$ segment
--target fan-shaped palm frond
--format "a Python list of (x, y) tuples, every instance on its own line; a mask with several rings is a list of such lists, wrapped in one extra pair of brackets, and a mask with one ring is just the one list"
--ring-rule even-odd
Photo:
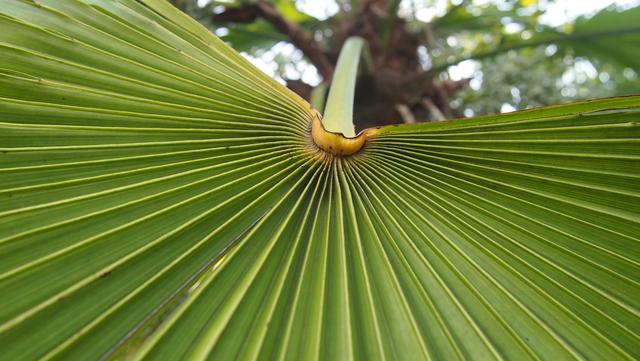
[(66, 360), (121, 359), (290, 359), (294, 360), (459, 359), (584, 359), (615, 360), (640, 358), (640, 196), (639, 97), (616, 98), (459, 121), (382, 128), (370, 132), (365, 147), (351, 156), (334, 156), (315, 147), (310, 128), (316, 113), (308, 104), (263, 74), (195, 22), (162, 0), (0, 0), (0, 296), (0, 360), (62, 359)]

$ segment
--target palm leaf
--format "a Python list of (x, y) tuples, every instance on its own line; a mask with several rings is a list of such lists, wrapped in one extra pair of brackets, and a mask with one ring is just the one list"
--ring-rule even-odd
[(460, 121), (382, 128), (357, 155), (335, 158), (315, 148), (308, 130), (315, 113), (305, 102), (263, 74), (191, 19), (160, 0), (1, 0), (0, 15), (0, 283), (0, 358), (8, 360), (57, 359), (444, 359), (632, 359), (640, 357), (639, 184), (639, 97), (615, 98)]

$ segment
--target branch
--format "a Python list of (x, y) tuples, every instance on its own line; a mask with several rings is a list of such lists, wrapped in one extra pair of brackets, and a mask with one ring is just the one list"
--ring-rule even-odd
[(213, 14), (213, 22), (225, 22), (242, 23), (242, 24), (254, 22), (259, 17), (260, 13), (258, 7), (254, 5), (251, 5), (234, 8), (227, 8), (222, 12), (218, 14)]
[(396, 110), (400, 115), (404, 123), (409, 124), (415, 124), (416, 120), (413, 114), (408, 106), (404, 104), (396, 104), (395, 107)]
[(311, 35), (306, 32), (296, 24), (285, 19), (281, 13), (270, 3), (265, 0), (258, 0), (256, 4), (235, 8), (226, 9), (223, 13), (214, 15), (213, 20), (220, 22), (250, 23), (254, 21), (259, 17), (270, 23), (273, 27), (286, 36), (292, 44), (302, 51), (303, 53), (316, 68), (323, 78), (325, 82), (330, 82), (332, 78), (334, 70), (333, 66), (318, 44)]
[(430, 113), (434, 121), (444, 121), (447, 119), (444, 115), (436, 105), (428, 98), (423, 98), (422, 103)]

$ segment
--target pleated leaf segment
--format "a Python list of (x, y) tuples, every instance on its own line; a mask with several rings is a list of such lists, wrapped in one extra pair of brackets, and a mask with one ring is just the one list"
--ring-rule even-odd
[(270, 79), (194, 21), (162, 0), (0, 0), (0, 360), (385, 360), (573, 360), (630, 360), (640, 358), (640, 149), (639, 97), (615, 98), (458, 121), (389, 127), (364, 132), (362, 147), (350, 154), (322, 150), (313, 139), (311, 127), (351, 141), (322, 127), (319, 114), (297, 96)]

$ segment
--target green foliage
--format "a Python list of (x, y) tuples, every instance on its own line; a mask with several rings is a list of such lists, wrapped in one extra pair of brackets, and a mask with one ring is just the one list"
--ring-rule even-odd
[[(523, 109), (567, 102), (571, 98), (563, 96), (561, 92), (565, 86), (561, 79), (567, 68), (561, 57), (548, 57), (544, 47), (533, 49), (528, 49), (501, 54), (492, 59), (487, 59), (481, 63), (482, 75), (482, 86), (473, 85), (478, 89), (465, 89), (460, 95), (463, 101), (458, 106), (462, 108), (471, 110), (473, 114), (489, 114), (501, 112), (503, 105), (507, 104), (516, 109)], [(593, 88), (589, 93), (594, 94)]]
[(481, 64), (481, 86), (477, 86), (477, 77), (472, 84), (475, 88), (463, 90), (459, 95), (462, 100), (454, 100), (454, 105), (473, 114), (488, 114), (500, 112), (505, 103), (516, 110), (586, 99), (590, 97), (607, 97), (634, 94), (640, 86), (636, 74), (629, 68), (622, 68), (608, 64), (595, 64), (596, 69), (588, 62), (579, 58), (557, 54), (554, 48), (541, 47), (508, 52), (491, 59), (485, 59)]
[(562, 42), (558, 45), (562, 48), (566, 46), (576, 55), (585, 57), (589, 59), (598, 60), (633, 69), (636, 73), (640, 73), (640, 21), (640, 6), (623, 11), (618, 11), (613, 7), (605, 9), (590, 18), (578, 18), (570, 31), (573, 36), (580, 34), (612, 34), (608, 36), (582, 37), (579, 41), (567, 43)]
[[(459, 31), (475, 31), (494, 33), (489, 41), (478, 41), (473, 49), (467, 49), (467, 54), (455, 60), (444, 58), (442, 65), (436, 60), (436, 68), (443, 69), (449, 64), (454, 64), (464, 59), (481, 59), (491, 57), (512, 50), (551, 44), (557, 45), (561, 50), (594, 59), (605, 59), (638, 71), (640, 67), (640, 27), (636, 21), (640, 13), (640, 6), (620, 11), (615, 6), (602, 10), (590, 18), (581, 17), (572, 25), (568, 24), (564, 29), (557, 29), (539, 24), (532, 21), (526, 23), (514, 21), (508, 23), (519, 23), (525, 25), (522, 30), (513, 34), (506, 33), (500, 22), (494, 21), (489, 21), (483, 26), (474, 26), (472, 21), (470, 29), (453, 28)], [(508, 18), (508, 14), (503, 13), (501, 19)], [(480, 22), (483, 17), (471, 18)], [(493, 30), (485, 25), (493, 23)]]
[[(430, 51), (438, 69), (445, 70), (449, 64), (455, 64), (464, 59), (477, 60), (479, 69), (474, 75), (476, 86), (459, 93), (452, 102), (455, 108), (464, 109), (473, 114), (488, 114), (501, 111), (503, 104), (519, 109), (591, 98), (633, 94), (638, 92), (640, 85), (637, 75), (640, 64), (640, 27), (636, 20), (640, 15), (640, 7), (632, 7), (624, 10), (611, 6), (591, 16), (583, 16), (559, 28), (544, 26), (537, 21), (543, 11), (518, 3), (504, 9), (490, 4), (478, 7), (464, 2), (453, 7), (443, 16), (434, 20), (430, 26), (438, 40)], [(515, 32), (506, 32), (505, 24), (519, 24), (520, 30)], [(455, 42), (445, 41), (445, 36), (455, 36)], [(585, 73), (584, 67), (588, 67), (590, 71)]]

